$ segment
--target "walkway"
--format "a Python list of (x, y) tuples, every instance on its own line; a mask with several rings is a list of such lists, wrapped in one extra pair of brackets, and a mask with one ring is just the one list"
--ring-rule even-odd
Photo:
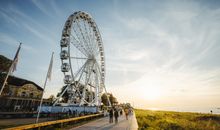
[(107, 117), (95, 120), (81, 126), (76, 127), (69, 130), (137, 130), (138, 128), (138, 127), (135, 115), (131, 115), (127, 121), (124, 115), (119, 117), (119, 122), (117, 124), (113, 123), (110, 124), (109, 122), (109, 118)]
[[(16, 118), (14, 119), (0, 119), (0, 129), (2, 128), (6, 128), (18, 126), (22, 125), (31, 124), (35, 123), (36, 122), (36, 118)], [(46, 118), (41, 118), (40, 117), (39, 122), (44, 122), (49, 120)]]

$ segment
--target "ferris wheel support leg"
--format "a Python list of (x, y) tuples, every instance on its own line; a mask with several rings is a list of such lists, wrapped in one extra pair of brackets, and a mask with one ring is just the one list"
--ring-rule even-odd
[(97, 76), (96, 79), (95, 79), (97, 84), (95, 85), (99, 87), (96, 87), (95, 91), (94, 104), (97, 106), (101, 105), (99, 103), (99, 94), (100, 96), (99, 92), (100, 84), (98, 84), (99, 82), (99, 78)]
[[(91, 69), (90, 71), (87, 78), (89, 79), (87, 81), (84, 88), (83, 89), (83, 95), (81, 100), (80, 105), (83, 105), (85, 102), (85, 97), (86, 95), (85, 94), (86, 88), (89, 82), (91, 75), (92, 71), (91, 73)], [(95, 63), (93, 63), (92, 66), (93, 69)]]
[(62, 95), (59, 95), (58, 99), (57, 97), (54, 103), (53, 102), (53, 106), (55, 106), (59, 100), (61, 98), (68, 88), (68, 85), (61, 94)]

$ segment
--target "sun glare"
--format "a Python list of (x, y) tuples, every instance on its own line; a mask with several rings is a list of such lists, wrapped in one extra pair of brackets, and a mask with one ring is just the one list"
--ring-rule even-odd
[(158, 100), (156, 99), (160, 98), (161, 94), (161, 92), (159, 88), (155, 87), (147, 87), (143, 89), (144, 91), (143, 90), (144, 95), (144, 99), (151, 100)]

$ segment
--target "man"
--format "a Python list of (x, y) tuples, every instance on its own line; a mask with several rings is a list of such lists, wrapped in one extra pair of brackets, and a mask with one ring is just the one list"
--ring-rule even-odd
[(119, 117), (118, 110), (116, 108), (114, 111), (115, 121), (116, 125), (118, 122), (118, 115)]
[(109, 113), (109, 123), (113, 123), (113, 110), (114, 109), (110, 108)]
[(120, 109), (120, 115), (124, 114), (123, 113), (122, 109)]

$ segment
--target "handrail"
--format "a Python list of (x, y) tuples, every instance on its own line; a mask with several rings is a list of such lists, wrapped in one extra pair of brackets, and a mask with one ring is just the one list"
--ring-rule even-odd
[(89, 118), (94, 117), (100, 116), (104, 114), (92, 114), (94, 115), (90, 115), (79, 117), (66, 119), (51, 121), (45, 122), (33, 124), (26, 125), (15, 127), (9, 128), (4, 129), (6, 130), (24, 130), (36, 128), (43, 127), (45, 126), (58, 124), (68, 122), (80, 120)]

